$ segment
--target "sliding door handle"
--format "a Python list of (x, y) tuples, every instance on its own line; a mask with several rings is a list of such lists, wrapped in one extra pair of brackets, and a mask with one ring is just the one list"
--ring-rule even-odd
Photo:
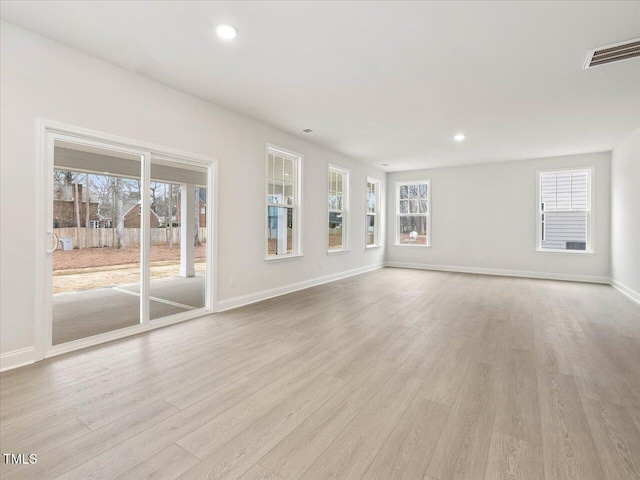
[(48, 246), (46, 252), (46, 253), (50, 255), (51, 254), (58, 248), (59, 240), (58, 236), (55, 233), (51, 232), (47, 232), (47, 238)]

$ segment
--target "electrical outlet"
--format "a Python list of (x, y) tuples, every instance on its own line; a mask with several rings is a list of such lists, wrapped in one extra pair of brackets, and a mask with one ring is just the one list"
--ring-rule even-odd
[(229, 284), (230, 287), (235, 287), (236, 283), (235, 282), (235, 277), (231, 276), (233, 277), (230, 277)]
[(482, 263), (484, 261), (484, 257), (482, 256), (476, 256), (475, 258), (478, 263)]

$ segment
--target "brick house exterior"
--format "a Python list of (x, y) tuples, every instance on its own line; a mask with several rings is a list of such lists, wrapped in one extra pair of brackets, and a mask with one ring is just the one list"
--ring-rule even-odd
[[(206, 203), (200, 197), (199, 206), (199, 226), (203, 228), (206, 227)], [(175, 223), (179, 224), (181, 220), (181, 204), (182, 203), (178, 202), (177, 207)]]
[[(63, 199), (55, 199), (53, 204), (54, 228), (61, 228), (76, 227), (75, 201), (73, 197), (74, 190), (73, 186), (68, 186), (71, 192), (71, 199), (64, 199), (64, 195), (60, 195)], [(78, 195), (80, 202), (79, 208), (80, 216), (80, 227), (86, 227), (86, 214), (87, 208), (86, 204), (83, 200), (83, 184), (78, 184)], [(99, 222), (101, 218), (98, 213), (99, 203), (90, 201), (89, 204), (89, 218), (90, 222)], [(65, 196), (69, 198), (70, 194)]]
[[(140, 202), (137, 202), (125, 213), (124, 218), (124, 228), (140, 228), (141, 224), (141, 206)], [(160, 219), (154, 211), (150, 209), (150, 228), (159, 228), (161, 224)]]

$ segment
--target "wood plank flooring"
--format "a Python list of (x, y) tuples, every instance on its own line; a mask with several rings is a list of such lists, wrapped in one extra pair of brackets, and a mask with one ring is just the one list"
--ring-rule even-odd
[(90, 479), (323, 480), (575, 479), (640, 480), (640, 307), (610, 286), (388, 268), (48, 360), (0, 375), (0, 439), (2, 453), (36, 453), (39, 461), (33, 465), (1, 464), (0, 479)]

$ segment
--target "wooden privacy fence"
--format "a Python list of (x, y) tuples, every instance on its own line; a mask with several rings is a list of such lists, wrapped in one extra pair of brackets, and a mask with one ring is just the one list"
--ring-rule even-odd
[[(112, 247), (114, 239), (114, 229), (110, 228), (91, 228), (87, 229), (82, 226), (79, 230), (80, 235), (79, 240), (80, 244), (87, 248), (98, 247)], [(140, 246), (141, 232), (141, 228), (125, 228), (122, 237), (122, 247), (136, 246)], [(165, 228), (151, 228), (151, 245), (168, 245), (169, 241), (169, 231)], [(54, 228), (52, 232), (60, 238), (72, 238), (74, 242), (74, 247), (77, 248), (76, 239), (76, 227), (68, 228)], [(173, 244), (180, 244), (180, 227), (173, 227)], [(206, 226), (199, 229), (200, 241), (206, 241)], [(83, 243), (87, 234), (88, 229), (88, 243)]]

